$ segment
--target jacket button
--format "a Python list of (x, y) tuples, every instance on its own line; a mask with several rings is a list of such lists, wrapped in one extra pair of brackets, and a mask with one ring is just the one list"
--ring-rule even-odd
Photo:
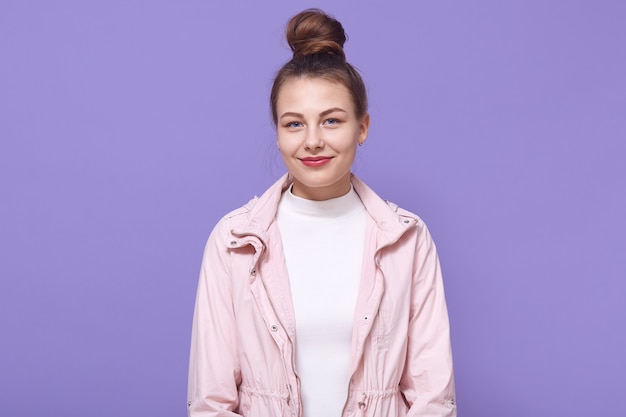
[(370, 320), (369, 319), (369, 317), (370, 316), (367, 315), (363, 316), (363, 320), (366, 321)]
[(274, 324), (275, 325), (271, 325), (270, 328), (272, 332), (274, 332), (278, 331), (278, 326)]
[(256, 270), (257, 269), (253, 268), (250, 270), (250, 274), (253, 276), (257, 275), (256, 274)]
[(405, 219), (404, 222), (406, 224), (408, 224), (410, 221), (411, 220)]
[(237, 243), (237, 241), (234, 241), (234, 240), (230, 242), (230, 245), (235, 246)]

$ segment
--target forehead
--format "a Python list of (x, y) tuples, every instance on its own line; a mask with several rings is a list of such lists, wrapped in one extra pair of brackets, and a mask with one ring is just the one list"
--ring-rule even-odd
[(350, 93), (343, 84), (320, 78), (301, 77), (303, 78), (292, 78), (285, 81), (279, 92), (277, 100), (277, 107), (279, 114), (283, 111), (294, 111), (293, 107), (297, 107), (301, 110), (309, 108), (312, 109), (323, 110), (334, 107), (340, 107), (347, 111), (354, 111), (354, 107)]

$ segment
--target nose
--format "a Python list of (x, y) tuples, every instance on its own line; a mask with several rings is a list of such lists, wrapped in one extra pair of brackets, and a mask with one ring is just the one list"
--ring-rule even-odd
[(324, 143), (322, 138), (321, 133), (318, 128), (314, 127), (309, 129), (308, 129), (306, 137), (304, 143), (304, 148), (308, 150), (313, 149), (318, 149), (323, 147)]

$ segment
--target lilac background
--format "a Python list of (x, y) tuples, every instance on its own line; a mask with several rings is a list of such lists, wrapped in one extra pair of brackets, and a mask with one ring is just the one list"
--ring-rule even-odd
[(197, 276), (204, 242), (219, 217), (262, 191), (282, 173), (266, 102), (273, 72), (290, 56), (281, 35), (285, 22), (295, 12), (313, 5), (327, 9), (342, 21), (351, 38), (345, 47), (350, 61), (362, 70), (371, 94), (372, 129), (354, 170), (383, 196), (423, 216), (437, 241), (443, 266), (452, 325), (460, 417), (625, 416), (626, 286), (625, 250), (626, 8), (624, 1), (403, 1), (235, 2), (185, 1), (49, 1), (1, 0), (0, 13), (0, 414), (4, 416), (184, 416), (189, 336)]

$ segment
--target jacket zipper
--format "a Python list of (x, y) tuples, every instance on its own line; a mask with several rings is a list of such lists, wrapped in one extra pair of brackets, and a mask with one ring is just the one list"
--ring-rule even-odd
[[(351, 389), (353, 385), (353, 379), (356, 372), (354, 372), (351, 376), (349, 381), (347, 397), (342, 410), (341, 416), (344, 416), (347, 408), (351, 392)], [(375, 264), (377, 269), (381, 274), (384, 281), (385, 276), (380, 263), (378, 256), (379, 253), (382, 248), (389, 246), (395, 242), (393, 242), (388, 245), (383, 246), (375, 252), (374, 259)], [(363, 410), (366, 405), (365, 399), (367, 398), (367, 394), (362, 392), (363, 398), (358, 404), (359, 409)]]

